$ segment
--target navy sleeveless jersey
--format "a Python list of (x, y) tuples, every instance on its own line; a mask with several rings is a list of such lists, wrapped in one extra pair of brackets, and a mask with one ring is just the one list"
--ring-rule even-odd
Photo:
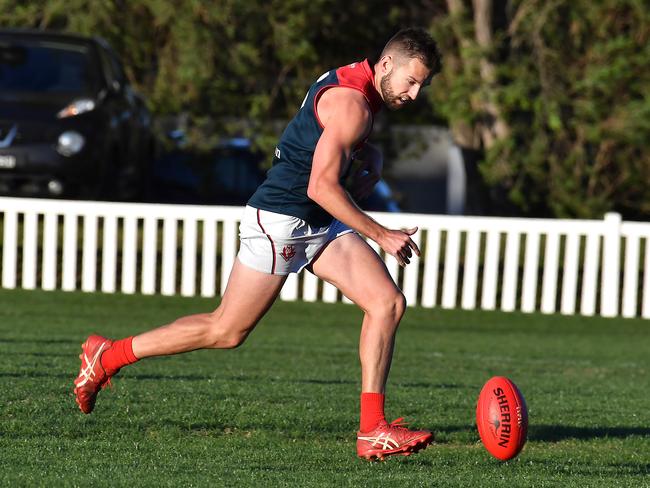
[(339, 86), (359, 89), (364, 95), (374, 116), (382, 107), (382, 100), (374, 85), (374, 74), (367, 60), (326, 72), (310, 87), (299, 111), (285, 129), (275, 150), (272, 167), (267, 173), (266, 178), (248, 202), (249, 205), (260, 209), (297, 217), (316, 227), (329, 226), (333, 217), (307, 196), (307, 189), (316, 145), (323, 131), (323, 127), (316, 112), (316, 104), (326, 89)]

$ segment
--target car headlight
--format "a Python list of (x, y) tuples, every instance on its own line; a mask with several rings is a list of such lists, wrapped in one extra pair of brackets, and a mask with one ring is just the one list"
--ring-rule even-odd
[(84, 137), (79, 133), (75, 131), (66, 131), (61, 134), (58, 139), (57, 151), (64, 156), (71, 156), (78, 153), (83, 148), (85, 141)]
[(79, 99), (72, 102), (60, 111), (57, 114), (57, 118), (65, 118), (78, 115), (94, 110), (96, 105), (94, 100), (86, 98), (82, 99)]

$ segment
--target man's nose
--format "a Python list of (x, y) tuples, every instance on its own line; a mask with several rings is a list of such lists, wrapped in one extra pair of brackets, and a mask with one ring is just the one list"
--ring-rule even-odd
[(411, 100), (415, 100), (417, 97), (420, 89), (419, 85), (415, 85), (411, 86), (407, 94)]

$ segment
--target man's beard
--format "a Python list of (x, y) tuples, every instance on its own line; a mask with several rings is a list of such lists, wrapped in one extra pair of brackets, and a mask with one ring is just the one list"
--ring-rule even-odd
[(392, 76), (393, 71), (391, 70), (390, 72), (382, 77), (380, 81), (380, 85), (382, 96), (387, 107), (391, 110), (395, 110), (399, 109), (403, 105), (400, 101), (400, 97), (395, 95), (390, 85), (390, 81)]

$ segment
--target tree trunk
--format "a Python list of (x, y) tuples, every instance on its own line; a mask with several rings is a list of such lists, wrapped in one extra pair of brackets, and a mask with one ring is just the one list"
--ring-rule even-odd
[[(493, 87), (496, 80), (496, 70), (494, 64), (488, 59), (487, 55), (483, 55), (480, 60), (480, 73), (484, 94), (481, 98), (481, 111), (485, 113), (485, 119), (480, 128), (481, 138), (485, 149), (491, 148), (497, 140), (506, 138), (509, 132), (509, 128), (501, 116), (498, 105), (494, 102)], [(489, 50), (492, 46), (493, 39), (492, 32), (492, 0), (473, 0), (474, 10), (474, 21), (476, 42), (483, 51)]]

